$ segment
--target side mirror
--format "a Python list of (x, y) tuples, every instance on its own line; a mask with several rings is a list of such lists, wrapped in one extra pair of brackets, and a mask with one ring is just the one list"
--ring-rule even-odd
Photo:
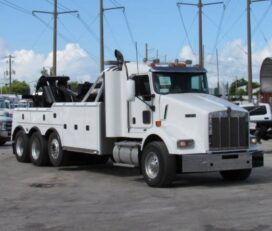
[(127, 85), (126, 83), (127, 87), (127, 101), (130, 102), (135, 100), (135, 94), (136, 96), (135, 89), (135, 81), (131, 79), (130, 79), (128, 80), (127, 81)]

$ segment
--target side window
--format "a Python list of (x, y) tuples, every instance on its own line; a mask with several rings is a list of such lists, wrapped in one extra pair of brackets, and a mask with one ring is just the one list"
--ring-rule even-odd
[(200, 84), (200, 80), (199, 76), (193, 76), (191, 79), (191, 88), (193, 89), (197, 89), (195, 90), (201, 89)]
[(172, 85), (170, 76), (159, 76), (158, 80), (159, 82), (160, 87), (159, 92), (165, 94), (169, 93), (171, 86)]
[(136, 96), (146, 96), (151, 94), (150, 87), (149, 79), (148, 75), (139, 75), (134, 77), (136, 89), (135, 88), (136, 92)]

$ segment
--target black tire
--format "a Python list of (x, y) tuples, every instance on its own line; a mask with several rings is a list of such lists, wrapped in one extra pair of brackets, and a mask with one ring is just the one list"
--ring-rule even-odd
[(7, 141), (1, 138), (0, 139), (0, 146), (3, 146), (6, 142)]
[(102, 165), (107, 163), (109, 159), (109, 156), (105, 155), (101, 155), (103, 156), (91, 156), (91, 163), (93, 164)]
[(26, 163), (30, 162), (29, 147), (29, 138), (27, 134), (26, 135), (24, 131), (20, 131), (15, 135), (14, 144), (14, 153), (18, 162)]
[(250, 176), (252, 169), (245, 169), (241, 170), (237, 170), (225, 171), (221, 171), (220, 174), (225, 181), (243, 181), (245, 180)]
[(175, 156), (169, 154), (167, 148), (163, 142), (156, 141), (148, 144), (144, 149), (141, 158), (141, 167), (142, 171), (145, 181), (149, 186), (154, 187), (166, 187), (170, 185), (174, 179), (176, 175), (176, 160)]
[(47, 142), (44, 136), (41, 135), (40, 132), (37, 132), (33, 133), (30, 139), (30, 158), (32, 163), (37, 166), (45, 166), (49, 164), (49, 160), (47, 146)]
[(48, 141), (48, 154), (51, 164), (56, 167), (65, 165), (67, 162), (67, 152), (62, 149), (62, 146), (61, 141), (59, 135), (55, 132), (54, 132), (50, 134)]

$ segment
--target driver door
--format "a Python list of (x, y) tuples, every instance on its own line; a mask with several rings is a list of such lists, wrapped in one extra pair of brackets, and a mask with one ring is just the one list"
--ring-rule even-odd
[(129, 102), (129, 123), (130, 129), (128, 130), (132, 133), (144, 132), (146, 129), (152, 126), (152, 112), (149, 106), (147, 105), (152, 105), (152, 100), (150, 86), (149, 76), (147, 75), (137, 75), (133, 77), (133, 78), (135, 82), (135, 88), (136, 96), (135, 101), (131, 102)]

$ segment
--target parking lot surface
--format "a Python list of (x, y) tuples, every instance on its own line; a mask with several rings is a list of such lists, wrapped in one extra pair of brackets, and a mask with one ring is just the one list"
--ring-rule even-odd
[(254, 169), (251, 177), (243, 183), (227, 183), (222, 180), (218, 173), (179, 175), (172, 187), (163, 189), (155, 189), (147, 186), (139, 173), (138, 169), (121, 167), (110, 164), (103, 166), (79, 163), (75, 165), (57, 168), (49, 167), (36, 167), (31, 164), (18, 163), (12, 153), (10, 144), (0, 148), (0, 231), (16, 231), (24, 230), (31, 231), (93, 230), (191, 230), (218, 231), (250, 231), (259, 230), (264, 231), (272, 230), (272, 153), (272, 142), (266, 142), (261, 145), (266, 151), (264, 168)]

